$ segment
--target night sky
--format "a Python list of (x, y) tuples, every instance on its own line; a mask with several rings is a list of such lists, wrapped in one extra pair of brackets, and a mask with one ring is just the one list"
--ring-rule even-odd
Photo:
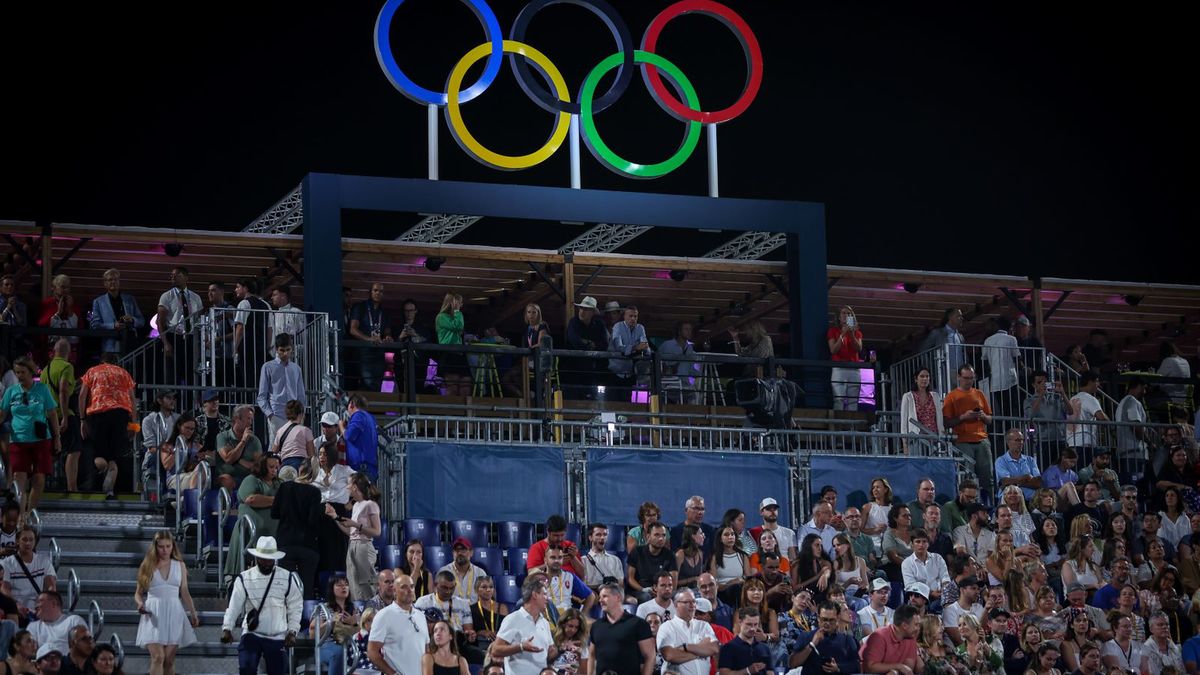
[[(1194, 18), (1168, 6), (933, 3), (810, 3), (728, 0), (759, 35), (766, 65), (763, 89), (747, 114), (720, 127), (722, 196), (821, 201), (827, 205), (829, 261), (838, 264), (1196, 284), (1194, 246), (1179, 245), (1197, 226), (1195, 180), (1196, 132)], [(330, 3), (162, 3), (139, 9), (121, 4), (10, 6), (3, 9), (4, 141), (0, 164), (0, 218), (105, 224), (238, 230), (313, 171), (408, 177), (425, 176), (425, 110), (390, 87), (376, 63), (370, 32), (382, 1)], [(484, 35), (466, 6), (450, 0), (407, 0), (392, 33), (397, 59), (417, 82), (440, 90), (452, 65)], [(690, 15), (669, 24), (657, 50), (689, 75), (705, 108), (725, 107), (740, 94), (745, 63), (734, 36), (715, 20)], [(552, 119), (522, 94), (506, 64), (492, 89), (463, 109), (474, 134), (499, 152), (527, 152), (544, 141)], [(601, 22), (579, 7), (552, 6), (534, 19), (526, 40), (556, 61), (573, 91), (596, 62), (616, 50)], [(683, 126), (656, 107), (637, 76), (621, 101), (596, 119), (606, 141), (628, 156), (653, 163), (674, 150)], [(443, 125), (441, 175), (445, 179), (567, 185), (567, 148), (536, 169), (510, 174), (484, 168), (458, 149)], [(678, 172), (658, 181), (634, 181), (611, 174), (584, 151), (584, 187), (705, 195), (704, 144)], [(615, 2), (637, 40), (666, 1)], [(471, 231), (471, 241), (521, 242), (484, 220)], [(524, 2), (492, 0), (505, 34)], [(697, 252), (671, 245), (675, 232), (643, 241), (660, 253)], [(409, 224), (376, 219), (374, 236), (393, 238)]]

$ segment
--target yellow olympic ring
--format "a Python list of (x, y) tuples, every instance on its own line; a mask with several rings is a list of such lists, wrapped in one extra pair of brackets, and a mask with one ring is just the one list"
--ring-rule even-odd
[[(467, 129), (461, 114), (459, 99), (460, 88), (467, 71), (471, 66), (491, 53), (492, 46), (491, 42), (482, 44), (468, 52), (455, 66), (448, 79), (446, 113), (449, 128), (455, 139), (464, 150), (494, 168), (504, 170), (518, 170), (537, 165), (551, 156), (560, 148), (568, 133), (570, 116), (566, 111), (556, 113), (554, 126), (546, 143), (539, 149), (529, 154), (517, 156), (504, 155), (491, 151), (476, 140)], [(533, 62), (548, 79), (559, 99), (570, 103), (570, 95), (562, 75), (552, 62), (541, 52), (526, 44), (511, 40), (503, 40), (503, 52), (518, 55)]]

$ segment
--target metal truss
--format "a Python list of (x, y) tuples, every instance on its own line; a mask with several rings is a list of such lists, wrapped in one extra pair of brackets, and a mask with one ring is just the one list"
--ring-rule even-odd
[(394, 241), (417, 243), (445, 243), (461, 232), (481, 219), (479, 216), (470, 216), (446, 214), (431, 214), (425, 216), (415, 225), (398, 237)]
[(611, 252), (649, 230), (651, 226), (638, 226), (601, 223), (593, 227), (561, 247), (558, 252), (563, 253), (585, 252), (604, 253)]
[(738, 260), (753, 260), (758, 259), (784, 245), (786, 241), (786, 235), (782, 233), (758, 232), (746, 232), (704, 255), (703, 258)]
[(297, 186), (273, 206), (244, 228), (243, 232), (274, 234), (289, 234), (300, 228), (304, 222), (303, 211), (302, 186)]

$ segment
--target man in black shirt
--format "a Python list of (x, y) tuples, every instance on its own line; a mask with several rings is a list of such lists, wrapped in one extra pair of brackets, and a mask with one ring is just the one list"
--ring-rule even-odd
[(664, 523), (654, 522), (647, 529), (647, 544), (636, 547), (628, 558), (627, 582), (632, 594), (636, 597), (638, 602), (644, 602), (653, 597), (652, 590), (658, 573), (664, 571), (671, 572), (674, 579), (678, 581), (676, 557), (667, 546), (667, 529)]
[(624, 594), (617, 584), (603, 584), (599, 593), (603, 615), (592, 624), (589, 637), (592, 647), (592, 657), (595, 663), (594, 673), (606, 673), (610, 671), (618, 675), (652, 675), (655, 664), (656, 645), (649, 624), (644, 620), (623, 610)]
[[(377, 282), (372, 284), (369, 298), (353, 307), (351, 311), (349, 331), (351, 339), (377, 344), (392, 341), (391, 322), (382, 305), (384, 294), (384, 284)], [(359, 347), (361, 382), (360, 386), (364, 389), (378, 391), (383, 374), (385, 354), (383, 348)]]

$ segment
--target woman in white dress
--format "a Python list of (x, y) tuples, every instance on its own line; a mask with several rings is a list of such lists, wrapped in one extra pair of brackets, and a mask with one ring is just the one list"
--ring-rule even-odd
[(175, 658), (177, 650), (196, 642), (194, 628), (200, 624), (187, 584), (187, 570), (170, 530), (160, 530), (156, 535), (139, 568), (134, 599), (141, 617), (136, 637), (136, 644), (150, 652), (150, 675), (173, 675), (175, 671)]

